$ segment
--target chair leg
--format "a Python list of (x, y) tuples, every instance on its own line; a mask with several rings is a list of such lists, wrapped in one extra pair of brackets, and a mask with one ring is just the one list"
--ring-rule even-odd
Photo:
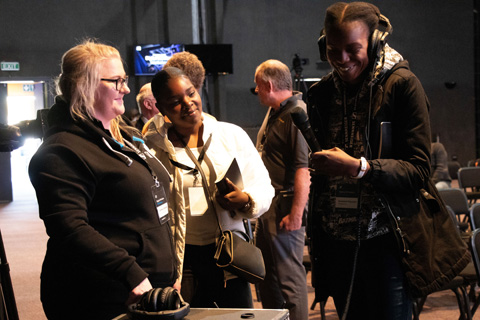
[(310, 308), (310, 310), (314, 310), (317, 303), (319, 303), (320, 307), (321, 316), (321, 320), (325, 320), (326, 319), (326, 315), (325, 310), (326, 301), (319, 301), (315, 299), (314, 300)]
[(261, 302), (260, 289), (258, 284), (256, 284), (258, 283), (254, 284), (255, 291), (256, 293), (257, 301), (260, 302)]
[(469, 306), (470, 302), (469, 303), (468, 295), (464, 287), (459, 287), (451, 290), (455, 293), (460, 313), (459, 320), (471, 320), (472, 318)]
[(461, 294), (458, 290), (458, 288), (454, 288), (456, 289), (452, 289), (452, 290), (455, 294), (460, 313), (459, 320), (465, 320), (465, 314), (463, 306), (463, 300), (461, 296)]
[(472, 320), (473, 317), (470, 308), (470, 300), (466, 288), (462, 286), (460, 289), (462, 293), (465, 311), (466, 313), (466, 319), (471, 320)]
[(325, 320), (326, 319), (325, 308), (326, 301), (321, 301), (320, 304), (321, 316), (321, 320)]
[(470, 310), (472, 317), (472, 319), (476, 311), (480, 304), (480, 296), (477, 296), (475, 291), (476, 287), (475, 283), (470, 286), (469, 299), (472, 303), (473, 301), (473, 305), (471, 309)]
[(413, 300), (412, 302), (412, 306), (413, 320), (419, 320), (419, 315), (421, 311), (426, 300), (426, 297), (421, 297), (423, 298), (418, 298)]
[[(415, 301), (416, 307), (416, 311), (418, 316), (419, 316), (419, 315), (423, 309), (423, 307), (426, 301), (427, 297), (421, 297), (423, 298), (419, 298)], [(418, 318), (417, 316), (417, 320)]]
[(480, 303), (480, 299), (478, 298), (477, 298), (470, 312), (471, 312), (472, 318), (475, 313)]

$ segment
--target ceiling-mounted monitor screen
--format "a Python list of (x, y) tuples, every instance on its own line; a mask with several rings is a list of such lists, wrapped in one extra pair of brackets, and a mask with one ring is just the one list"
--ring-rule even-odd
[(135, 47), (134, 58), (134, 63), (135, 75), (139, 76), (144, 75), (154, 75), (163, 68), (163, 66), (172, 55), (178, 52), (184, 51), (184, 44), (146, 44), (144, 45), (138, 45)]
[(204, 67), (207, 74), (233, 74), (233, 65), (232, 48), (232, 44), (185, 44), (184, 50), (196, 55), (202, 63)]

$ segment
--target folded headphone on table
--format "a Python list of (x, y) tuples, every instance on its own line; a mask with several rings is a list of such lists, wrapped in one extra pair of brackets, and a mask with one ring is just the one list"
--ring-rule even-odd
[[(375, 61), (379, 58), (382, 51), (386, 43), (386, 37), (391, 33), (393, 28), (390, 23), (388, 18), (381, 14), (379, 16), (379, 25), (377, 29), (372, 33), (369, 43), (368, 52), (369, 61)], [(327, 61), (326, 36), (325, 31), (326, 30), (322, 29), (321, 34), (318, 40), (318, 45), (320, 53), (320, 57), (322, 61)]]
[(170, 320), (168, 319), (177, 320), (183, 319), (190, 311), (190, 305), (184, 301), (177, 289), (170, 287), (164, 288), (155, 288), (143, 294), (139, 302), (128, 307), (127, 314), (129, 319), (136, 320)]

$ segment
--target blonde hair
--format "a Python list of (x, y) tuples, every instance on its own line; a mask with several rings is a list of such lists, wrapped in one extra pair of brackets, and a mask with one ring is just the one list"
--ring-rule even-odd
[[(57, 80), (57, 93), (63, 96), (69, 102), (71, 116), (76, 120), (80, 119), (85, 120), (94, 118), (94, 110), (95, 92), (100, 81), (100, 69), (103, 61), (114, 58), (122, 60), (119, 51), (112, 46), (100, 43), (93, 39), (86, 39), (81, 43), (70, 49), (63, 55), (61, 65), (61, 73)], [(122, 122), (121, 115), (110, 121), (110, 131), (113, 137), (123, 143), (123, 139), (120, 133), (119, 123)]]

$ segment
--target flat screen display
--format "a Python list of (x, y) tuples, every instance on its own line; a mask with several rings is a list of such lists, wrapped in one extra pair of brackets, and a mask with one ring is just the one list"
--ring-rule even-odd
[(154, 75), (163, 68), (163, 66), (172, 55), (178, 52), (184, 51), (184, 44), (146, 44), (144, 45), (138, 45), (135, 47), (134, 58), (134, 63), (135, 75)]
[(233, 65), (232, 48), (232, 44), (185, 44), (184, 50), (196, 55), (202, 63), (206, 71), (206, 74), (233, 74)]

